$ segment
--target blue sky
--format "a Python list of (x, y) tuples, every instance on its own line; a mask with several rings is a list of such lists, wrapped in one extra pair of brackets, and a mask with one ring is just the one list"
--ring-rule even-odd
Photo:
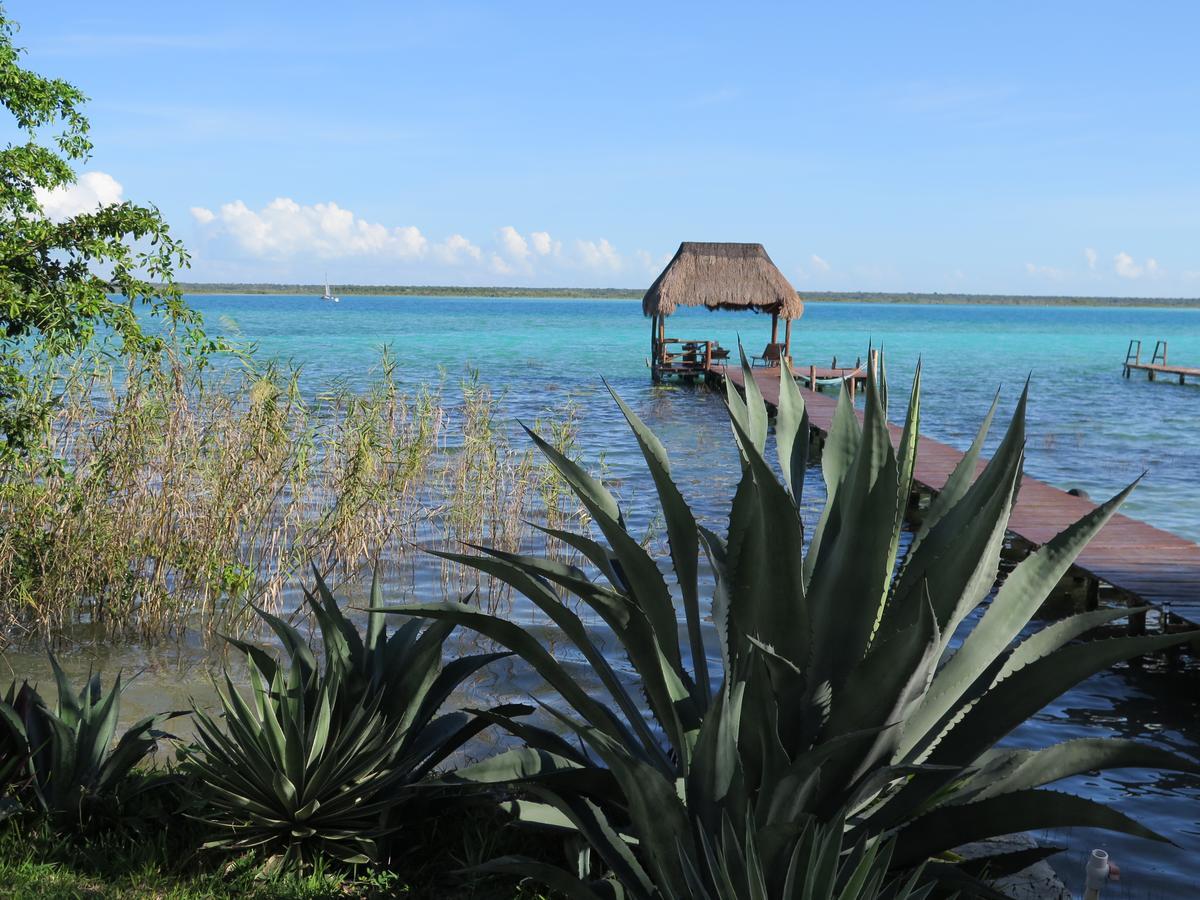
[(117, 197), (157, 203), (194, 253), (193, 279), (353, 282), (644, 286), (681, 240), (760, 240), (798, 289), (1177, 296), (1200, 296), (1200, 84), (1194, 53), (1200, 6), (1188, 3), (875, 3), (843, 4), (489, 3), (60, 2), (7, 0), (32, 69), (74, 81), (88, 93), (97, 151), (76, 191), (47, 202), (60, 209)]

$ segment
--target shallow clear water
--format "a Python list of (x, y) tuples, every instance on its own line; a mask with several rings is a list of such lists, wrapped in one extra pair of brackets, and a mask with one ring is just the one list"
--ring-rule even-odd
[[(1095, 499), (1114, 493), (1145, 470), (1146, 478), (1125, 507), (1129, 514), (1200, 541), (1200, 387), (1120, 377), (1128, 339), (1141, 338), (1146, 358), (1156, 338), (1169, 340), (1171, 361), (1200, 366), (1200, 310), (811, 304), (793, 330), (793, 355), (799, 365), (865, 358), (869, 340), (885, 346), (896, 417), (918, 358), (923, 359), (923, 433), (965, 448), (998, 388), (1003, 420), (1027, 376), (1032, 377), (1027, 472), (1061, 487), (1081, 487)], [(451, 387), (471, 368), (504, 396), (503, 407), (513, 421), (550, 416), (570, 399), (582, 404), (579, 443), (593, 466), (603, 450), (606, 470), (636, 530), (653, 517), (652, 491), (623, 420), (604, 390), (602, 376), (656, 429), (669, 449), (680, 488), (709, 525), (720, 528), (739, 471), (721, 401), (703, 388), (651, 385), (648, 368), (649, 326), (637, 302), (588, 300), (346, 297), (337, 306), (306, 297), (191, 297), (213, 332), (253, 340), (261, 352), (303, 363), (305, 389), (317, 392), (334, 380), (362, 384), (385, 343), (401, 362), (402, 379), (415, 384), (444, 376)], [(1071, 886), (1077, 888), (1085, 854), (1092, 846), (1106, 847), (1123, 866), (1125, 881), (1104, 896), (1179, 897), (1200, 893), (1200, 883), (1185, 861), (1200, 847), (1200, 779), (1126, 770), (1112, 775), (1080, 778), (1063, 787), (1117, 806), (1177, 841), (1179, 848), (1086, 832), (1049, 835), (1071, 849), (1055, 861)], [(1195, 677), (1124, 668), (1092, 679), (1026, 724), (1011, 740), (1028, 746), (1099, 733), (1134, 735), (1195, 754), (1200, 748)], [(203, 649), (188, 645), (167, 649), (120, 648), (96, 663), (107, 671), (149, 667), (130, 691), (127, 714), (179, 704), (191, 693), (204, 703), (212, 696), (205, 674), (193, 665)], [(670, 337), (715, 339), (734, 347), (740, 332), (749, 352), (757, 352), (769, 337), (768, 317), (683, 309), (669, 320)], [(485, 672), (469, 690), (472, 697), (522, 697), (540, 687), (516, 665)], [(9, 654), (20, 674), (44, 672), (35, 654)], [(809, 481), (805, 515), (815, 515), (823, 498), (815, 471)], [(82, 653), (70, 660), (72, 669), (87, 669)], [(517, 604), (513, 615), (528, 617), (531, 611)]]

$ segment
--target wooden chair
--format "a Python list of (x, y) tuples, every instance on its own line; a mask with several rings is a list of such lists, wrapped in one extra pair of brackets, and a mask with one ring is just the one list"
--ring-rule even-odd
[(779, 367), (783, 356), (784, 344), (780, 343), (768, 343), (763, 351), (761, 355), (751, 357), (751, 364), (754, 366), (771, 367)]

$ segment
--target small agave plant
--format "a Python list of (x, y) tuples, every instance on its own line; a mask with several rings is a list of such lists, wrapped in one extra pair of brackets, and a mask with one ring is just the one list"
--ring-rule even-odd
[[(886, 420), (886, 385), (870, 375), (861, 424), (844, 390), (821, 457), (828, 501), (807, 545), (800, 510), (811, 432), (801, 393), (791, 377), (782, 378), (774, 441), (782, 481), (767, 460), (768, 413), (744, 358), (746, 398), (729, 388), (727, 408), (743, 466), (724, 537), (699, 525), (673, 480), (663, 443), (614, 393), (644, 455), (663, 510), (675, 585), (629, 529), (617, 501), (600, 482), (531, 431), (532, 439), (578, 496), (602, 536), (552, 531), (590, 562), (593, 574), (560, 562), (481, 548), (485, 556), (447, 554), (516, 588), (542, 610), (591, 670), (582, 679), (526, 628), (460, 603), (410, 605), (396, 611), (469, 627), (519, 654), (560, 696), (557, 731), (514, 721), (503, 723), (528, 744), (456, 774), (459, 779), (521, 784), (526, 797), (513, 806), (524, 820), (576, 831), (608, 867), (604, 877), (640, 897), (716, 897), (693, 888), (696, 859), (713, 869), (711, 849), (756, 846), (772, 898), (808, 896), (786, 890), (796, 842), (809, 817), (843, 825), (849, 847), (889, 841), (891, 866), (962, 884), (968, 873), (952, 851), (968, 842), (1035, 829), (1089, 825), (1164, 840), (1115, 809), (1046, 787), (1062, 779), (1101, 768), (1136, 767), (1197, 771), (1195, 761), (1128, 740), (1075, 739), (1037, 750), (996, 746), (1016, 727), (1080, 681), (1118, 662), (1195, 638), (1196, 633), (1077, 641), (1128, 610), (1100, 610), (1072, 616), (1021, 638), (1034, 615), (1085, 545), (1113, 515), (1132, 485), (1022, 560), (995, 592), (1001, 549), (1022, 474), (1026, 399), (1023, 393), (997, 451), (977, 478), (975, 473), (995, 403), (974, 442), (935, 499), (903, 555), (899, 553), (904, 516), (912, 489), (920, 422), (920, 371), (914, 380), (905, 422), (894, 446)], [(611, 630), (636, 674), (635, 682), (617, 671), (582, 620), (560, 597), (572, 593)], [(592, 897), (599, 885), (575, 871), (538, 872), (547, 881)], [(998, 876), (1018, 859), (1000, 855), (972, 863)], [(701, 620), (711, 613), (717, 646), (705, 646)], [(713, 576), (701, 577), (701, 552)]]
[[(280, 639), (288, 658), (282, 662), (256, 645), (227, 638), (247, 654), (251, 698), (244, 700), (227, 675), (220, 693), (222, 720), (196, 708), (197, 744), (184, 750), (198, 796), (197, 816), (218, 832), (206, 847), (260, 853), (271, 870), (307, 866), (320, 856), (350, 863), (374, 862), (380, 858), (379, 839), (394, 827), (412, 788), (490, 723), (462, 712), (440, 713), (444, 703), (466, 678), (507, 652), (469, 655), (442, 665), (443, 648), (454, 624), (437, 622), (422, 629), (422, 620), (411, 620), (389, 635), (383, 613), (371, 612), (365, 639), (341, 610), (335, 597), (317, 573), (315, 593), (306, 591), (306, 599), (321, 635), (324, 656), (321, 665), (306, 640), (293, 626), (262, 610), (258, 612)], [(529, 711), (529, 707), (505, 704), (488, 713), (507, 721)], [(377, 573), (370, 592), (375, 607), (383, 602)]]
[(14, 803), (3, 807), (9, 813), (20, 807), (40, 809), (66, 826), (82, 828), (119, 813), (122, 803), (159, 781), (153, 777), (137, 780), (135, 770), (155, 749), (159, 740), (169, 736), (158, 727), (181, 712), (145, 716), (116, 738), (123, 684), (119, 675), (107, 694), (103, 691), (99, 675), (92, 674), (83, 688), (76, 691), (52, 654), (50, 660), (59, 697), (52, 709), (28, 682), (17, 688), (13, 682), (0, 704), (0, 783), (7, 783)]

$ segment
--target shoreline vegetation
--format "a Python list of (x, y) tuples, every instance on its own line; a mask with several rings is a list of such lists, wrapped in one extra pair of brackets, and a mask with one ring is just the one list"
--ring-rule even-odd
[[(1073, 306), (1200, 309), (1200, 297), (1157, 298), (1149, 297), (1094, 297), (1086, 296), (892, 292), (817, 292), (800, 291), (805, 303), (861, 303), (943, 305)], [(336, 292), (343, 296), (404, 296), (427, 297), (584, 299), (642, 299), (644, 288), (597, 288), (494, 286), (370, 285), (339, 285)], [(177, 282), (182, 293), (196, 295), (320, 295), (325, 288), (321, 284)]]

